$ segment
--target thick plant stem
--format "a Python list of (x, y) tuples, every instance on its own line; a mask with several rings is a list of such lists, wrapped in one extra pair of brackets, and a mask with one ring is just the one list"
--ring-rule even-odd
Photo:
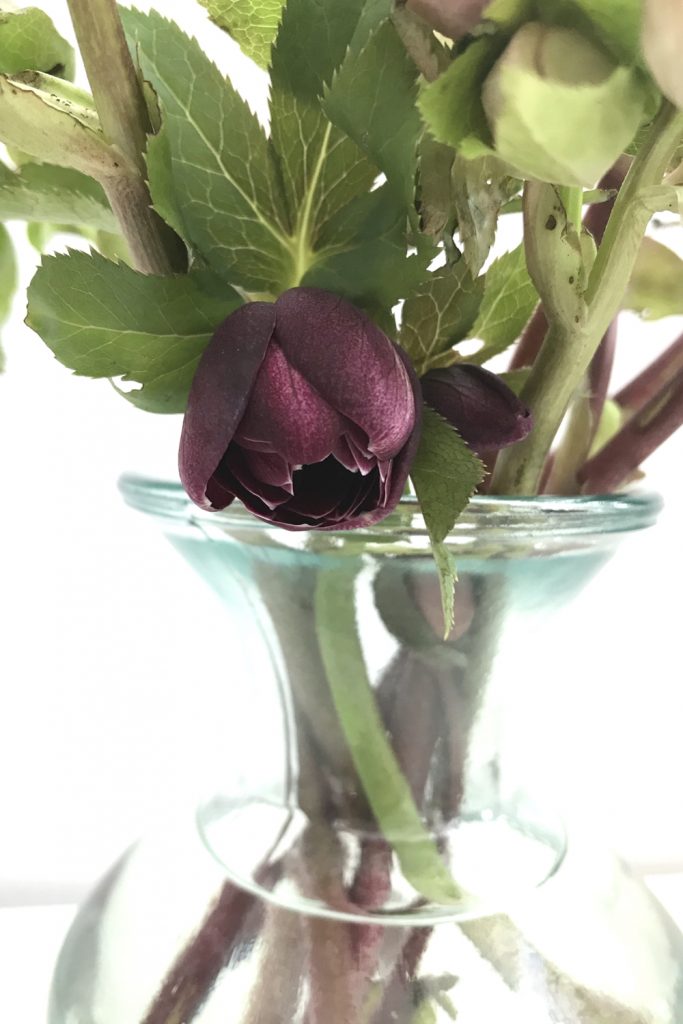
[[(525, 329), (518, 344), (514, 347), (510, 364), (510, 370), (533, 365), (548, 330), (548, 325), (542, 305), (539, 304), (532, 318)], [(606, 227), (614, 207), (615, 198), (611, 198), (607, 201), (592, 204), (586, 212), (583, 223), (584, 227), (593, 237), (598, 246), (602, 243)], [(602, 178), (598, 187), (602, 190), (615, 192), (615, 197), (622, 185), (631, 163), (630, 158), (622, 157)]]
[(592, 360), (587, 377), (587, 393), (577, 395), (573, 402), (563, 438), (557, 449), (544, 491), (555, 494), (576, 494), (579, 488), (577, 476), (579, 469), (587, 459), (598, 429), (607, 394), (616, 346), (617, 323), (615, 319), (610, 326)]
[(573, 330), (566, 323), (552, 325), (521, 396), (534, 415), (534, 429), (527, 439), (500, 454), (491, 488), (493, 494), (537, 494), (546, 457), (569, 404), (586, 372), (600, 341), (619, 308), (638, 253), (641, 241), (650, 219), (651, 209), (641, 198), (641, 190), (660, 184), (672, 155), (683, 134), (683, 114), (665, 101), (631, 168), (618, 197), (590, 276), (585, 296), (588, 308), (586, 319)]
[(150, 274), (166, 275), (186, 269), (186, 254), (182, 242), (151, 207), (151, 200), (146, 183), (145, 148), (151, 126), (142, 87), (128, 49), (115, 0), (68, 0), (73, 25), (103, 131), (108, 141), (117, 147), (128, 170), (122, 168), (116, 176), (101, 181), (128, 245), (137, 269)]

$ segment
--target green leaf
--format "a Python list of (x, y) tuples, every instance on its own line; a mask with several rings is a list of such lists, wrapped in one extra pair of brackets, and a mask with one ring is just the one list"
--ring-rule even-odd
[(65, 255), (45, 257), (28, 290), (28, 325), (35, 330), (62, 363), (79, 374), (96, 378), (119, 377), (142, 385), (141, 389), (125, 392), (125, 397), (140, 408), (151, 412), (183, 413), (196, 365), (214, 330), (243, 300), (227, 286), (221, 299), (204, 291), (193, 275), (160, 278), (139, 273), (122, 263), (113, 263), (98, 254), (72, 253)]
[(492, 264), (485, 277), (484, 295), (477, 319), (469, 336), (482, 340), (485, 344), (478, 352), (468, 357), (468, 361), (482, 364), (511, 345), (519, 336), (531, 316), (538, 301), (538, 295), (527, 270), (524, 247), (520, 246), (503, 255)]
[(408, 256), (405, 212), (402, 205), (386, 186), (352, 202), (330, 221), (321, 240), (321, 249), (316, 263), (304, 277), (303, 284), (336, 292), (374, 314), (379, 308), (385, 315), (398, 300), (418, 287), (427, 278), (427, 264), (437, 251), (427, 251)]
[(418, 375), (422, 375), (433, 366), (439, 356), (451, 349), (457, 342), (467, 337), (476, 320), (484, 292), (484, 278), (472, 279), (463, 259), (456, 264), (433, 272), (422, 286), (406, 299), (403, 309), (400, 342), (415, 364)]
[(177, 194), (173, 171), (172, 153), (166, 123), (162, 120), (162, 125), (157, 133), (148, 137), (147, 147), (145, 156), (150, 192), (153, 207), (162, 219), (189, 245), (188, 233), (183, 218), (182, 207)]
[(371, 37), (363, 49), (358, 52), (350, 51), (333, 80), (325, 99), (325, 110), (331, 121), (349, 135), (385, 174), (389, 183), (408, 209), (413, 207), (418, 143), (421, 132), (420, 119), (415, 105), (417, 96), (417, 72), (391, 22), (385, 22)]
[(446, 638), (452, 629), (454, 618), (454, 587), (456, 576), (454, 560), (444, 542), (457, 519), (468, 503), (475, 490), (484, 477), (484, 466), (458, 434), (441, 416), (426, 405), (423, 411), (422, 435), (419, 448), (411, 471), (411, 476), (429, 535), (440, 581)]
[(276, 35), (285, 0), (198, 0), (207, 10), (212, 21), (229, 33), (239, 44), (243, 52), (263, 68), (268, 67), (271, 45)]
[(34, 87), (16, 78), (0, 75), (0, 138), (6, 145), (15, 147), (34, 159), (78, 170), (97, 178), (116, 176), (122, 156), (106, 142), (95, 111), (75, 102), (66, 102), (59, 96), (49, 91)]
[(330, 84), (334, 73), (342, 63), (355, 33), (365, 0), (304, 0), (288, 0), (272, 53), (271, 79), (276, 89), (290, 93), (309, 102), (322, 96), (325, 86)]
[(458, 150), (463, 140), (471, 135), (489, 145), (491, 141), (491, 136), (481, 99), (482, 84), (505, 47), (506, 40), (496, 35), (475, 40), (460, 56), (455, 58), (445, 73), (421, 90), (418, 105), (426, 125), (436, 140)]
[[(17, 267), (12, 240), (6, 227), (0, 222), (0, 326), (5, 322), (9, 315), (15, 290), (17, 285)], [(4, 354), (0, 347), (0, 372), (4, 371)]]
[[(132, 50), (138, 54), (143, 76), (150, 81), (160, 100), (170, 154), (175, 195), (182, 201), (183, 236), (201, 253), (216, 272), (248, 290), (278, 292), (293, 280), (295, 257), (278, 171), (267, 138), (248, 106), (205, 55), (196, 41), (186, 36), (176, 25), (157, 14), (121, 9), (121, 14)], [(167, 188), (167, 176), (159, 184), (151, 180), (152, 196)]]
[(290, 221), (293, 226), (295, 261), (291, 284), (299, 284), (307, 271), (320, 257), (318, 250), (328, 222), (354, 198), (368, 192), (377, 174), (377, 168), (369, 162), (354, 142), (326, 119), (321, 107), (320, 94), (344, 56), (356, 25), (362, 0), (340, 4), (335, 0), (289, 0), (273, 51), (271, 102), (271, 140), (281, 168)]
[(444, 541), (484, 476), (484, 468), (481, 462), (453, 427), (428, 406), (424, 406), (421, 442), (411, 472), (411, 478), (414, 483), (430, 538), (438, 544)]
[(25, 70), (37, 70), (72, 79), (75, 69), (73, 48), (57, 31), (48, 15), (36, 7), (29, 7), (17, 10), (0, 10), (0, 73), (12, 75)]
[(115, 233), (118, 226), (101, 186), (90, 177), (77, 171), (48, 164), (38, 164), (26, 163), (16, 172), (0, 164), (0, 220), (20, 219), (51, 224), (72, 224), (77, 227), (86, 226)]
[(636, 311), (646, 320), (653, 320), (668, 316), (683, 314), (683, 260), (669, 248), (647, 236), (642, 243), (626, 294), (623, 307)]
[(355, 582), (358, 568), (334, 566), (320, 571), (315, 594), (315, 608), (318, 639), (334, 705), (365, 795), (386, 839), (396, 852), (403, 874), (410, 884), (427, 899), (443, 904), (456, 904), (462, 897), (443, 860), (432, 837), (423, 824), (409, 785), (392, 749), (368, 678), (356, 620)]

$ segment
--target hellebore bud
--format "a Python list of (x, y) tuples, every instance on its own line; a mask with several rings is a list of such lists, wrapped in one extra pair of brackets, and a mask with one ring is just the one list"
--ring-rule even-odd
[(496, 374), (475, 364), (458, 364), (448, 368), (429, 371), (421, 380), (422, 391), (425, 402), (451, 424), (476, 453), (497, 451), (526, 437), (532, 427), (531, 413), (508, 386)]
[(483, 13), (492, 0), (406, 0), (407, 9), (418, 15), (430, 26), (443, 35), (456, 40), (467, 34), (480, 22)]
[(678, 107), (683, 108), (683, 65), (681, 59), (683, 48), (683, 7), (680, 0), (645, 0), (643, 31), (642, 39), (644, 54), (651, 73), (664, 95)]
[(617, 65), (606, 53), (573, 29), (529, 22), (518, 30), (484, 82), (482, 100), (497, 153), (519, 176), (569, 186), (592, 186), (615, 162), (632, 140), (644, 116), (647, 94), (644, 79), (636, 69)]
[(220, 510), (237, 498), (256, 516), (290, 530), (337, 530), (374, 524), (391, 512), (401, 497), (419, 441), (420, 389), (409, 359), (363, 313), (336, 295), (310, 288), (296, 288), (284, 293), (275, 303), (253, 302), (238, 309), (217, 329), (201, 359), (192, 384), (180, 442), (179, 465), (181, 479), (191, 499), (203, 508)]

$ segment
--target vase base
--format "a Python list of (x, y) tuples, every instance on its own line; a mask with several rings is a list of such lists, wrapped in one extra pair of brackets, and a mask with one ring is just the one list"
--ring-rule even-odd
[[(500, 913), (410, 924), (388, 914), (371, 924), (281, 909), (263, 885), (260, 898), (233, 885), (185, 819), (139, 843), (116, 867), (80, 911), (60, 955), (53, 986), (49, 1024), (164, 1024), (177, 1019), (199, 1024), (304, 1024), (307, 1018), (299, 1009), (298, 996), (307, 990), (303, 979), (322, 973), (327, 985), (345, 985), (348, 973), (364, 963), (367, 1001), (376, 992), (414, 1009), (419, 993), (434, 993), (434, 1022), (448, 1024), (455, 1009), (459, 1024), (679, 1024), (683, 1018), (683, 938), (648, 891), (609, 856), (572, 848), (553, 878)], [(414, 1021), (414, 1015), (339, 1017), (340, 1022)], [(394, 973), (412, 949), (414, 962), (410, 972)]]

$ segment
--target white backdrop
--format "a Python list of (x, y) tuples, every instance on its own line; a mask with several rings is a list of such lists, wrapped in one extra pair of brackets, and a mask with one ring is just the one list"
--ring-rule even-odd
[[(161, 811), (202, 791), (238, 750), (237, 701), (250, 699), (238, 672), (218, 681), (214, 668), (217, 658), (224, 660), (222, 608), (149, 523), (123, 506), (115, 487), (120, 471), (137, 470), (160, 476), (174, 475), (180, 420), (142, 414), (116, 395), (108, 384), (76, 378), (58, 364), (36, 336), (22, 324), (25, 302), (21, 292), (3, 336), (8, 370), (0, 380), (0, 485), (2, 489), (0, 657), (0, 903), (44, 902), (77, 896), (137, 834), (149, 826)], [(597, 660), (594, 703), (589, 712), (577, 702), (575, 723), (567, 723), (580, 738), (581, 756), (566, 766), (567, 790), (576, 804), (590, 794), (593, 809), (610, 842), (630, 858), (649, 865), (683, 865), (680, 788), (683, 760), (679, 737), (683, 712), (680, 659), (681, 517), (683, 511), (682, 436), (651, 460), (647, 484), (666, 493), (667, 507), (658, 530), (608, 569), (590, 597), (592, 613), (608, 615), (613, 595), (631, 592), (639, 607), (637, 635), (617, 629), (617, 643), (628, 646), (629, 673), (621, 678)], [(191, 0), (155, 3), (194, 33), (255, 107), (264, 110), (264, 77), (214, 28)], [(625, 316), (618, 375), (624, 381), (673, 337), (683, 324), (673, 320), (647, 325)], [(17, 224), (23, 287), (29, 282), (38, 260)], [(66, 3), (47, 0), (42, 5), (68, 35)]]

